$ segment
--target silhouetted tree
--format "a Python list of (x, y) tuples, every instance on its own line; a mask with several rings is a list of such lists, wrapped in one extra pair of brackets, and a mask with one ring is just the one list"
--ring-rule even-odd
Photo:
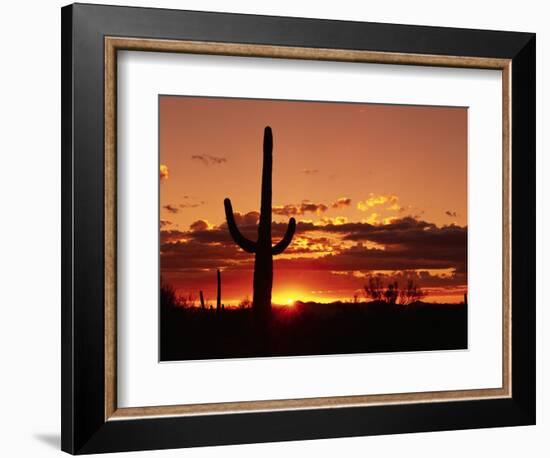
[(381, 280), (380, 276), (368, 276), (368, 283), (364, 285), (364, 289), (366, 298), (370, 298), (374, 301), (383, 301), (383, 284)]
[(239, 304), (239, 308), (242, 309), (246, 309), (251, 307), (252, 305), (252, 300), (251, 302), (248, 296), (244, 297)]
[(364, 285), (365, 296), (375, 301), (381, 301), (390, 304), (394, 304), (398, 303), (402, 305), (407, 305), (420, 300), (427, 295), (414, 281), (413, 279), (408, 279), (404, 287), (400, 289), (397, 281), (389, 282), (385, 287), (380, 276), (369, 276), (367, 284)]
[(175, 290), (173, 286), (162, 281), (161, 278), (160, 293), (160, 302), (162, 307), (178, 307), (179, 303)]
[(408, 305), (412, 303), (416, 302), (420, 300), (426, 296), (426, 293), (415, 283), (413, 279), (408, 279), (406, 285), (406, 286), (401, 289), (399, 293), (399, 303), (403, 305)]
[(178, 299), (180, 306), (185, 307), (183, 308), (193, 307), (195, 306), (196, 298), (192, 293), (187, 294), (189, 295), (179, 297)]
[(398, 283), (396, 280), (394, 283), (390, 282), (384, 292), (383, 295), (385, 302), (392, 305), (395, 304), (398, 298), (399, 294), (399, 288)]

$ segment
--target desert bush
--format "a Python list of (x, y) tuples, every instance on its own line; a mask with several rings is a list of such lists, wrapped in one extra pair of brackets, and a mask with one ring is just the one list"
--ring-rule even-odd
[(415, 302), (419, 301), (425, 297), (426, 293), (411, 279), (409, 279), (405, 287), (399, 291), (399, 303), (403, 305), (408, 305)]
[(379, 301), (383, 300), (383, 289), (384, 287), (380, 276), (368, 276), (368, 283), (364, 285), (364, 289), (366, 298), (375, 301)]
[(246, 297), (242, 299), (238, 306), (239, 306), (240, 309), (247, 309), (252, 307), (252, 302), (247, 295)]
[(385, 302), (392, 305), (396, 303), (399, 296), (399, 286), (397, 281), (396, 281), (392, 283), (389, 283), (383, 294), (383, 295)]
[(404, 287), (400, 288), (397, 281), (389, 282), (385, 287), (380, 276), (369, 276), (368, 281), (363, 287), (366, 298), (378, 302), (384, 302), (391, 305), (396, 304), (407, 305), (419, 301), (425, 297), (426, 293), (415, 283), (413, 279), (408, 279)]
[(160, 291), (160, 303), (163, 308), (169, 308), (176, 307), (180, 304), (174, 288), (172, 285), (166, 283), (161, 280)]

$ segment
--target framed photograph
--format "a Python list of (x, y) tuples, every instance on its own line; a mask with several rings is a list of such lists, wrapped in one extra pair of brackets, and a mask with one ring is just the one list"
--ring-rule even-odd
[(62, 10), (62, 449), (77, 454), (535, 424), (535, 34), (524, 33), (90, 5), (70, 5)]

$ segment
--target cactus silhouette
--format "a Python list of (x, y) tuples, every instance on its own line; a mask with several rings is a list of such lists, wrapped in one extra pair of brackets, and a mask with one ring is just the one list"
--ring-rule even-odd
[(217, 301), (216, 308), (217, 312), (219, 312), (221, 307), (221, 273), (219, 269), (217, 269)]
[(199, 293), (200, 297), (201, 309), (204, 309), (205, 308), (205, 304), (203, 292), (201, 289)]
[(246, 252), (255, 254), (253, 289), (253, 301), (252, 308), (258, 316), (265, 317), (269, 316), (271, 309), (271, 298), (273, 278), (273, 255), (281, 254), (289, 246), (295, 233), (296, 223), (295, 218), (290, 218), (286, 232), (282, 240), (273, 246), (271, 233), (272, 215), (272, 159), (273, 140), (271, 128), (267, 126), (264, 131), (263, 148), (263, 161), (261, 195), (261, 206), (257, 242), (252, 241), (242, 235), (236, 224), (230, 199), (226, 197), (224, 204), (227, 223), (229, 231), (236, 244)]

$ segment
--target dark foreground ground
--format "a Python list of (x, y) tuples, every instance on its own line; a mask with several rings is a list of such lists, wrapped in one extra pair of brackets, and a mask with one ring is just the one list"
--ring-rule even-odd
[(358, 304), (340, 303), (330, 304), (298, 303), (292, 307), (274, 307), (271, 319), (264, 331), (260, 332), (251, 309), (226, 309), (218, 313), (214, 310), (165, 306), (161, 306), (161, 361), (254, 357), (339, 354), (356, 353), (412, 351), (463, 349), (467, 348), (467, 311), (465, 305), (416, 303), (408, 306), (392, 305), (371, 302)]

